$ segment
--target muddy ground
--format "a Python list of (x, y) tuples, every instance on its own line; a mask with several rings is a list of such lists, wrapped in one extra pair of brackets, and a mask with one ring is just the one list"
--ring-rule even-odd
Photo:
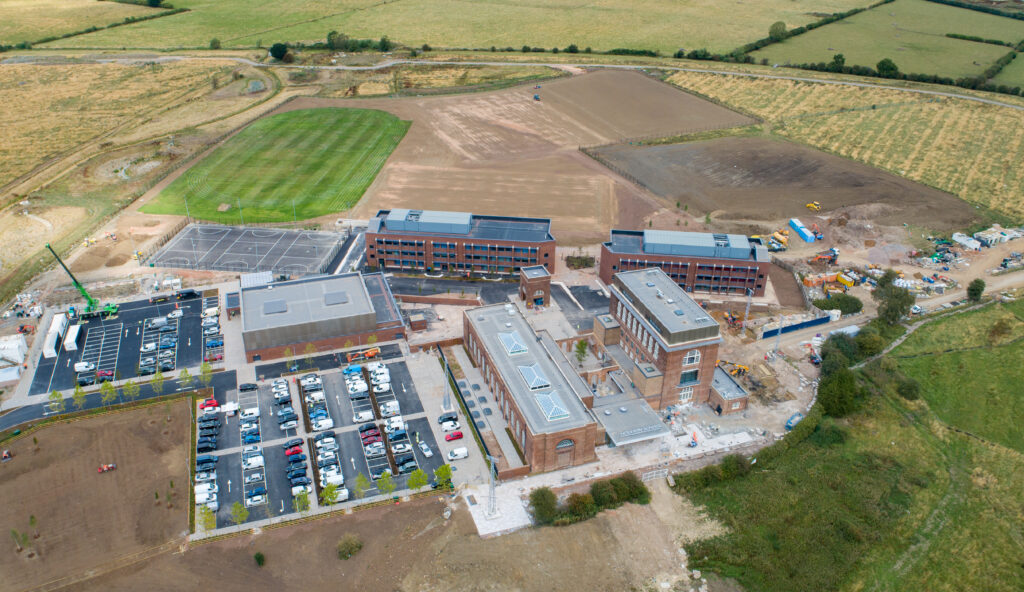
[[(4, 525), (6, 543), (0, 549), (0, 589), (22, 590), (72, 574), (78, 574), (119, 557), (162, 544), (184, 535), (188, 528), (188, 464), (189, 412), (186, 403), (180, 402), (169, 407), (161, 405), (135, 411), (124, 412), (48, 427), (3, 447), (11, 449), (15, 459), (0, 465), (0, 524)], [(5, 533), (11, 529), (31, 533), (31, 549), (16, 554), (12, 539)], [(99, 464), (117, 463), (117, 470), (101, 474), (96, 471)], [(39, 537), (35, 539), (29, 516), (36, 516)], [(166, 495), (171, 494), (169, 508)]]
[(939, 230), (960, 229), (978, 219), (972, 207), (954, 196), (913, 182), (874, 168), (796, 144), (774, 139), (733, 137), (681, 144), (653, 146), (616, 145), (599, 149), (599, 153), (615, 165), (636, 177), (654, 193), (670, 200), (678, 200), (702, 212), (711, 212), (715, 220), (749, 220), (776, 221), (808, 215), (805, 203), (819, 201), (825, 214), (865, 207), (880, 224), (897, 225), (908, 223)]

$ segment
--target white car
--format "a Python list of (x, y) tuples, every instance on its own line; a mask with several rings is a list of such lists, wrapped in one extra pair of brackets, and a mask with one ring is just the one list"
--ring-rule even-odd
[(294, 497), (299, 495), (303, 493), (310, 494), (312, 493), (312, 488), (308, 485), (301, 485), (292, 487), (291, 491), (291, 495)]
[(240, 423), (240, 430), (244, 430), (255, 429), (259, 427), (259, 422), (250, 420)]
[(252, 507), (260, 505), (263, 505), (267, 503), (267, 495), (258, 495), (254, 496), (245, 498), (245, 507)]
[(208, 317), (203, 319), (201, 323), (201, 328), (206, 328), (215, 325), (219, 325), (219, 319), (216, 317)]
[(258, 471), (247, 475), (244, 479), (244, 484), (248, 485), (248, 484), (261, 482), (264, 481), (264, 475), (263, 471)]
[(217, 502), (217, 493), (201, 493), (195, 495), (195, 501), (197, 505), (206, 504), (210, 502)]
[(318, 440), (316, 440), (314, 444), (317, 449), (323, 448), (329, 446), (333, 446), (337, 444), (335, 438), (328, 437)]
[(273, 386), (276, 387), (282, 386), (287, 388), (288, 387), (288, 383), (286, 380), (282, 379), (275, 379), (272, 383)]
[(215, 499), (211, 501), (210, 501), (205, 504), (205, 506), (213, 512), (216, 513), (219, 509), (219, 505), (216, 499)]
[(380, 370), (386, 368), (382, 362), (370, 362), (364, 365), (370, 373), (376, 372)]
[(401, 443), (392, 445), (392, 452), (395, 454), (400, 454), (407, 453), (412, 451), (412, 444), (405, 442)]
[(261, 456), (254, 456), (249, 458), (243, 459), (242, 466), (244, 470), (250, 470), (264, 467), (264, 458)]
[(360, 411), (353, 414), (353, 423), (362, 423), (370, 421), (373, 421), (374, 417), (372, 411)]
[(245, 445), (242, 450), (243, 454), (258, 453), (262, 452), (260, 445)]
[(322, 431), (330, 429), (334, 427), (334, 423), (332, 419), (328, 418), (317, 420), (311, 423), (312, 431)]
[(278, 410), (276, 414), (279, 417), (285, 415), (295, 414), (294, 408), (289, 405), (282, 405)]
[(374, 386), (373, 389), (374, 394), (381, 394), (389, 392), (391, 389), (390, 383), (383, 383)]
[(140, 352), (145, 353), (156, 351), (157, 347), (156, 343), (150, 342), (145, 344), (140, 348)]
[(375, 374), (371, 375), (371, 382), (375, 384), (390, 382), (390, 378), (389, 373), (383, 373)]
[(219, 488), (217, 484), (213, 482), (208, 482), (204, 483), (199, 483), (194, 486), (194, 490), (196, 494), (207, 493), (213, 493), (215, 494), (219, 492)]
[(426, 441), (420, 441), (419, 447), (422, 452), (425, 458), (429, 458), (433, 456), (433, 453)]
[(296, 428), (297, 426), (297, 420), (290, 420), (292, 421), (287, 421), (283, 423), (279, 424), (279, 429), (283, 431)]
[(326, 460), (337, 460), (337, 455), (332, 451), (324, 451), (317, 454), (316, 458), (316, 462), (320, 463)]
[(216, 471), (210, 471), (208, 472), (200, 472), (195, 475), (195, 479), (196, 483), (212, 482), (216, 480)]
[(170, 320), (180, 318), (183, 316), (183, 310), (179, 309), (175, 309), (166, 315), (166, 318)]
[(243, 409), (240, 415), (240, 419), (248, 419), (257, 418), (259, 415), (259, 409), (255, 407), (250, 408)]
[(453, 421), (448, 421), (441, 424), (441, 428), (443, 432), (450, 432), (455, 431), (460, 429), (460, 423)]

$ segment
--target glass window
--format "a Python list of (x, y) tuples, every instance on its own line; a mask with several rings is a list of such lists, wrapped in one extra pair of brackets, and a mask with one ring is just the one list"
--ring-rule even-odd
[(680, 386), (689, 385), (695, 384), (699, 382), (698, 377), (698, 369), (687, 371), (682, 372), (680, 377), (679, 384)]
[(700, 359), (700, 350), (691, 350), (686, 353), (683, 361), (683, 365), (691, 365), (699, 363)]
[(680, 390), (680, 394), (679, 398), (680, 402), (687, 402), (692, 399), (694, 390), (693, 387), (685, 387)]

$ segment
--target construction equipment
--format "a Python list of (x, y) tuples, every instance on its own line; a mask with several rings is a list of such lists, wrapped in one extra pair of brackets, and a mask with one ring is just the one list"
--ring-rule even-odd
[(366, 350), (347, 353), (347, 361), (350, 362), (375, 358), (380, 355), (381, 351), (379, 347), (374, 347)]
[(73, 316), (77, 314), (80, 318), (84, 319), (109, 316), (117, 314), (119, 306), (117, 304), (109, 303), (102, 305), (87, 292), (84, 287), (75, 277), (62, 260), (52, 248), (48, 242), (45, 246), (55, 258), (71, 279), (74, 286), (80, 293), (87, 303), (83, 311), (76, 311), (73, 306), (69, 310), (69, 315)]
[(18, 329), (18, 334), (34, 334), (36, 329), (33, 325), (20, 325)]
[(785, 247), (788, 247), (788, 230), (781, 230), (773, 233), (772, 238)]
[(820, 211), (821, 209), (821, 204), (817, 201), (813, 201), (811, 202), (806, 204), (805, 207), (812, 211)]
[(534, 94), (533, 96), (533, 100), (538, 102), (541, 100), (539, 94)]
[(838, 248), (834, 247), (824, 251), (820, 252), (810, 259), (808, 259), (807, 263), (812, 265), (816, 263), (824, 262), (830, 265), (836, 265), (838, 258), (840, 252)]
[(717, 360), (716, 364), (731, 375), (734, 376), (743, 376), (750, 372), (750, 367), (740, 364), (739, 364), (725, 360)]
[(104, 473), (118, 469), (117, 468), (117, 464), (103, 464), (97, 468), (98, 473)]
[(12, 453), (7, 449), (6, 449), (2, 451), (2, 462), (6, 462), (12, 459), (13, 457)]
[(816, 223), (812, 223), (811, 229), (813, 233), (816, 240), (823, 240), (824, 236)]

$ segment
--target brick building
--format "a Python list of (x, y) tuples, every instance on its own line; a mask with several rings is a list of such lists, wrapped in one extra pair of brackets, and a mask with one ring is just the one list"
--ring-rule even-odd
[(366, 235), (366, 258), (368, 266), (382, 270), (409, 270), (445, 272), (467, 275), (475, 273), (516, 275), (521, 268), (540, 265), (553, 273), (555, 262), (555, 240), (550, 233), (549, 219), (487, 216), (458, 212), (394, 209), (380, 211), (370, 220)]
[(534, 306), (542, 307), (550, 305), (550, 297), (551, 275), (544, 266), (539, 265), (538, 266), (524, 267), (520, 271), (519, 297), (529, 306)]
[[(619, 326), (619, 344), (634, 364), (631, 375), (637, 387), (651, 406), (656, 409), (679, 403), (704, 403), (709, 401), (721, 337), (719, 324), (660, 268), (615, 273), (610, 286), (610, 313)], [(615, 325), (605, 320), (606, 327)]]
[(535, 333), (520, 312), (512, 305), (497, 304), (464, 311), (464, 345), (495, 396), (502, 415), (524, 455), (531, 472), (544, 472), (596, 461), (596, 444), (604, 441), (604, 434), (582, 400), (591, 395), (590, 389), (574, 370), (554, 340), (545, 332)]
[(763, 296), (768, 280), (768, 269), (771, 264), (767, 249), (743, 235), (649, 230), (637, 231), (611, 230), (610, 241), (602, 244), (598, 276), (608, 285), (616, 273), (654, 267), (660, 268), (687, 292), (746, 295), (751, 288), (754, 296)]
[(318, 276), (283, 282), (242, 287), (240, 291), (242, 336), (248, 361), (283, 357), (289, 347), (295, 356), (302, 356), (310, 343), (319, 351), (403, 338), (407, 334), (398, 306), (382, 274), (349, 273), (340, 275)]

